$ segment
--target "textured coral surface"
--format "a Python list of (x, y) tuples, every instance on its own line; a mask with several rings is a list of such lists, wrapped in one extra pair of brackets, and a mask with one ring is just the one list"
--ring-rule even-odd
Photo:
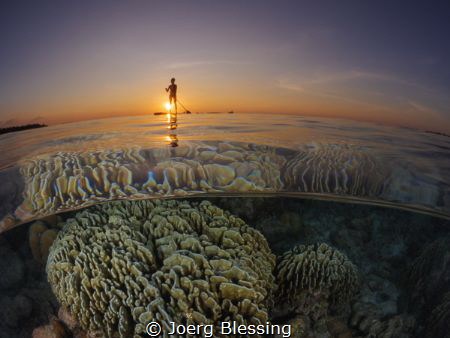
[[(365, 338), (384, 337), (406, 338), (413, 337), (446, 337), (449, 315), (448, 277), (449, 247), (448, 242), (450, 225), (448, 221), (405, 211), (360, 205), (284, 198), (221, 198), (207, 199), (212, 203), (240, 217), (260, 231), (266, 238), (272, 251), (281, 257), (299, 244), (307, 247), (316, 243), (326, 243), (346, 255), (361, 273), (362, 287), (346, 309), (333, 309), (330, 298), (324, 299), (325, 292), (312, 293), (300, 286), (294, 294), (311, 297), (300, 298), (296, 303), (282, 297), (267, 298), (264, 308), (269, 309), (268, 318), (271, 323), (292, 325), (292, 338), (345, 337)], [(33, 332), (42, 336), (61, 332), (60, 326), (54, 325), (56, 320), (65, 327), (68, 335), (63, 337), (86, 338), (88, 333), (81, 327), (79, 319), (59, 304), (51, 290), (44, 268), (38, 261), (43, 261), (50, 241), (43, 235), (47, 230), (57, 231), (72, 218), (76, 218), (83, 233), (91, 216), (78, 217), (74, 212), (49, 217), (12, 230), (0, 235), (0, 338), (30, 338)], [(181, 288), (171, 288), (169, 277), (174, 276), (172, 285), (176, 285), (176, 272), (167, 275), (168, 284), (160, 294), (165, 302), (165, 311), (183, 306), (176, 298), (186, 284), (186, 278), (196, 284), (192, 290), (203, 283), (204, 277), (191, 277), (195, 274), (183, 275)], [(121, 233), (117, 228), (126, 214), (137, 212), (136, 221), (148, 217), (138, 213), (140, 209), (122, 211), (117, 206), (115, 212), (106, 211), (107, 205), (98, 208), (107, 221), (106, 230), (97, 229), (94, 233)], [(141, 225), (135, 226), (131, 216), (123, 224), (133, 229), (142, 229)], [(144, 261), (139, 256), (127, 252), (125, 260)], [(230, 298), (230, 286), (225, 285), (218, 291)], [(197, 209), (201, 199), (190, 199), (189, 205)], [(168, 231), (180, 233), (171, 222), (167, 222)], [(314, 274), (315, 263), (305, 270), (307, 276)], [(123, 250), (111, 240), (116, 256)], [(187, 311), (185, 321), (198, 315), (193, 311)], [(104, 277), (115, 281), (116, 270)], [(159, 208), (164, 213), (163, 220), (168, 219), (167, 209)], [(314, 300), (301, 306), (301, 299)], [(161, 259), (156, 259), (156, 267), (162, 267)], [(106, 291), (102, 297), (106, 299), (112, 291)], [(131, 291), (131, 297), (139, 298), (136, 292)], [(279, 309), (284, 303), (286, 307), (281, 314)], [(159, 247), (151, 241), (146, 246)], [(91, 271), (92, 264), (81, 273)], [(249, 291), (240, 287), (240, 294)], [(198, 306), (206, 306), (201, 299)], [(89, 213), (97, 213), (93, 207)], [(146, 274), (150, 284), (154, 282)], [(222, 314), (229, 310), (221, 308)], [(195, 238), (199, 233), (195, 227)], [(168, 250), (161, 247), (160, 252)], [(123, 286), (123, 292), (129, 291)], [(89, 305), (95, 305), (94, 299)], [(319, 300), (320, 308), (315, 300)]]
[[(408, 185), (410, 178), (402, 170), (400, 178), (409, 178), (393, 184), (390, 177), (393, 171), (367, 148), (349, 144), (323, 144), (314, 142), (293, 148), (284, 148), (244, 142), (188, 141), (176, 148), (143, 148), (138, 146), (50, 152), (24, 159), (20, 164), (20, 169), (10, 173), (14, 183), (0, 187), (0, 196), (5, 196), (5, 207), (0, 207), (0, 232), (27, 221), (56, 213), (77, 209), (108, 200), (190, 196), (202, 194), (264, 194), (279, 193), (300, 194), (309, 193), (373, 199), (387, 201), (411, 201), (399, 193)], [(427, 191), (417, 191), (432, 206), (438, 199), (438, 190), (431, 186)]]
[(88, 205), (96, 202), (128, 197), (135, 199), (151, 196), (183, 196), (189, 194), (209, 192), (250, 192), (272, 191), (281, 189), (280, 169), (285, 161), (284, 157), (275, 154), (274, 150), (267, 147), (242, 144), (220, 143), (214, 146), (203, 144), (196, 144), (180, 147), (172, 151), (165, 149), (151, 149), (144, 151), (137, 148), (118, 150), (76, 153), (60, 153), (24, 162), (21, 171), (26, 185), (23, 209), (31, 213), (44, 214)]
[(297, 313), (309, 314), (316, 319), (327, 314), (328, 306), (341, 306), (346, 304), (358, 290), (360, 282), (359, 279), (359, 273), (355, 265), (350, 262), (346, 256), (337, 250), (332, 248), (324, 243), (306, 246), (300, 245), (295, 247), (282, 255), (279, 259), (276, 269), (276, 280), (279, 287), (279, 298), (286, 300)]
[(48, 279), (57, 298), (79, 322), (84, 329), (110, 337), (122, 337), (139, 336), (143, 334), (147, 323), (156, 320), (168, 330), (168, 323), (173, 321), (179, 324), (216, 324), (223, 321), (236, 321), (242, 324), (254, 324), (265, 323), (268, 318), (268, 306), (274, 285), (273, 271), (275, 260), (263, 235), (239, 219), (205, 201), (200, 203), (160, 200), (148, 201), (123, 201), (94, 206), (76, 214), (75, 218), (69, 219), (51, 248), (47, 265)]

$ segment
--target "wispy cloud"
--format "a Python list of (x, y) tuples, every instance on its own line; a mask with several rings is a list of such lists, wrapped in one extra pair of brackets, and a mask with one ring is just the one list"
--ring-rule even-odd
[(361, 105), (369, 107), (378, 109), (385, 110), (386, 108), (376, 104), (362, 100), (346, 95), (321, 88), (317, 88), (309, 83), (298, 83), (290, 81), (286, 79), (278, 79), (276, 83), (276, 87), (280, 88), (285, 89), (299, 93), (331, 99), (340, 101), (352, 104)]
[[(416, 102), (413, 98), (417, 94), (430, 96), (431, 95), (441, 97), (442, 95), (431, 88), (419, 83), (401, 77), (395, 74), (391, 74), (361, 70), (348, 70), (346, 71), (331, 73), (324, 73), (312, 76), (310, 75), (298, 75), (296, 80), (286, 77), (281, 77), (276, 80), (275, 86), (286, 89), (298, 92), (308, 92), (323, 96), (332, 97), (350, 102), (352, 101), (359, 102), (353, 95), (346, 95), (345, 92), (363, 93), (364, 97), (371, 97), (377, 101), (382, 97), (393, 99), (392, 86), (398, 87), (399, 91), (403, 93), (410, 93), (406, 97), (402, 98), (403, 103), (408, 104), (407, 101)], [(374, 84), (369, 86), (361, 86), (361, 83), (368, 84), (371, 82)], [(411, 107), (415, 108), (412, 103)]]
[[(335, 74), (297, 81), (285, 78), (280, 78), (275, 81), (275, 86), (282, 89), (290, 90), (299, 94), (325, 98), (363, 107), (374, 109), (381, 111), (401, 113), (398, 109), (398, 103), (407, 109), (408, 107), (416, 112), (422, 113), (428, 116), (440, 117), (444, 116), (442, 110), (438, 108), (430, 106), (425, 98), (420, 99), (414, 94), (425, 92), (421, 90), (421, 85), (389, 75), (355, 71), (353, 72)], [(355, 79), (369, 79), (393, 83), (410, 87), (408, 95), (395, 95), (387, 91), (382, 92), (378, 92), (366, 89), (365, 91), (358, 87), (358, 91), (365, 94), (362, 96), (356, 94), (352, 96), (352, 89), (358, 86), (350, 81)], [(380, 102), (380, 97), (384, 97), (386, 101)]]
[(166, 68), (173, 69), (190, 68), (204, 66), (212, 65), (225, 64), (234, 65), (241, 64), (243, 63), (238, 61), (224, 60), (211, 60), (209, 61), (205, 60), (203, 61), (196, 61), (178, 62), (174, 62), (167, 65), (166, 64)]
[(353, 70), (346, 71), (328, 74), (322, 74), (315, 76), (311, 78), (305, 79), (306, 83), (311, 84), (330, 84), (346, 82), (358, 80), (369, 80), (382, 82), (386, 82), (403, 85), (413, 87), (419, 87), (423, 88), (422, 85), (413, 81), (405, 79), (395, 75), (383, 73), (378, 73), (367, 71)]
[(424, 113), (428, 115), (441, 116), (442, 116), (442, 113), (427, 105), (420, 102), (410, 100), (406, 102), (408, 103), (407, 104), (415, 110), (421, 113)]
[(277, 80), (276, 86), (283, 89), (287, 89), (292, 91), (301, 92), (305, 92), (305, 88), (302, 86), (298, 84), (285, 79), (281, 79)]

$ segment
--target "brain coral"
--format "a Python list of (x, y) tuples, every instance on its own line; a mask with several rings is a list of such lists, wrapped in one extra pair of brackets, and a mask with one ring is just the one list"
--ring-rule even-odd
[(118, 201), (94, 206), (77, 213), (75, 218), (68, 220), (51, 248), (47, 265), (48, 278), (58, 299), (80, 323), (83, 328), (101, 336), (116, 337), (138, 337), (143, 334), (147, 324), (155, 320), (161, 323), (167, 332), (169, 321), (181, 324), (213, 324), (223, 321), (236, 321), (243, 324), (265, 323), (268, 318), (267, 308), (274, 285), (273, 271), (275, 260), (264, 237), (239, 219), (205, 201), (198, 203), (169, 200)]
[(359, 274), (355, 265), (352, 264), (345, 255), (323, 243), (306, 246), (302, 245), (297, 246), (280, 256), (276, 271), (276, 281), (279, 286), (278, 292), (279, 296), (278, 301), (281, 305), (284, 302), (290, 305), (290, 309), (303, 314), (310, 315), (316, 319), (327, 313), (328, 305), (335, 306), (340, 306), (345, 304), (352, 297), (359, 287)]

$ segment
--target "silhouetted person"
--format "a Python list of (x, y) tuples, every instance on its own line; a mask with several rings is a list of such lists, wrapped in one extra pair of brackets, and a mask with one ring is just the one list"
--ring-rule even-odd
[(173, 100), (175, 107), (175, 112), (177, 112), (177, 101), (176, 96), (177, 90), (177, 86), (175, 83), (175, 78), (171, 78), (171, 83), (168, 88), (165, 88), (166, 92), (169, 92), (169, 102), (171, 105)]

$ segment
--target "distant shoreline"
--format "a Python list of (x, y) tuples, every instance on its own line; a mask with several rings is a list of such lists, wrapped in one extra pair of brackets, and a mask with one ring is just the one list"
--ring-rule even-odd
[(0, 135), (3, 134), (14, 132), (21, 131), (29, 129), (33, 129), (37, 128), (48, 127), (46, 126), (48, 125), (35, 123), (36, 124), (30, 124), (18, 126), (8, 127), (4, 128), (0, 128)]
[(426, 130), (425, 133), (428, 133), (438, 135), (449, 137), (450, 137), (450, 135), (442, 132), (439, 132)]

